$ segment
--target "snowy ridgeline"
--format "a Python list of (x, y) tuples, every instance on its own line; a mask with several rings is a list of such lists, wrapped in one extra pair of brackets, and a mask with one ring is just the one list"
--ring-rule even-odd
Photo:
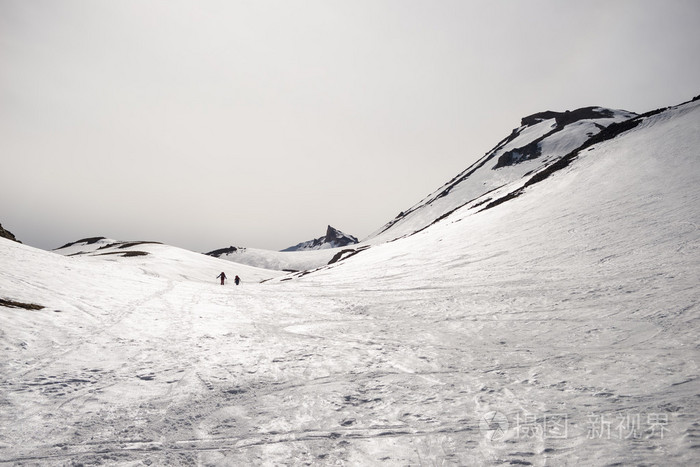
[[(699, 357), (700, 207), (700, 103), (695, 102), (643, 118), (614, 138), (591, 145), (557, 171), (519, 191), (522, 175), (500, 194), (509, 198), (487, 210), (439, 204), (463, 188), (457, 185), (445, 195), (416, 210), (431, 226), (398, 222), (391, 236), (421, 231), (390, 243), (375, 242), (351, 257), (307, 274), (284, 275), (154, 243), (130, 244), (103, 239), (65, 247), (87, 253), (68, 257), (0, 239), (0, 401), (0, 461), (8, 464), (239, 465), (697, 465), (700, 461), (700, 382)], [(215, 275), (233, 269), (245, 280), (240, 286), (216, 284)]]
[(328, 225), (326, 233), (324, 236), (308, 241), (302, 242), (294, 246), (287, 248), (281, 251), (294, 251), (317, 250), (336, 248), (344, 247), (350, 245), (357, 244), (359, 240), (355, 237), (344, 233)]
[(543, 112), (523, 118), (521, 125), (471, 166), (434, 192), (371, 235), (364, 242), (380, 243), (411, 234), (424, 228), (441, 218), (467, 205), (474, 209), (482, 209), (490, 203), (522, 187), (529, 179), (556, 167), (557, 163), (607, 128), (637, 117), (637, 115), (626, 111), (589, 107), (570, 112)]

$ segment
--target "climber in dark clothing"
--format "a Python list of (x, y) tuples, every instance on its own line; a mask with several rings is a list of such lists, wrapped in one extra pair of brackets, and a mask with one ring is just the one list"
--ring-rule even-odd
[(227, 277), (225, 273), (223, 272), (222, 272), (216, 277), (221, 279), (221, 285), (224, 285), (224, 282)]
[(235, 285), (239, 285), (239, 284), (241, 280), (240, 278), (237, 274), (234, 279)]

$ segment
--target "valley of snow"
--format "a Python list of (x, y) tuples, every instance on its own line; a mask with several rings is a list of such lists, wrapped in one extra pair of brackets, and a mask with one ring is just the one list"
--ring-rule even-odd
[[(157, 244), (133, 245), (144, 255), (125, 257), (119, 254), (63, 256), (0, 239), (0, 299), (45, 306), (40, 311), (0, 306), (0, 464), (227, 465), (696, 465), (700, 463), (700, 228), (700, 102), (693, 102), (644, 119), (636, 128), (583, 151), (572, 164), (498, 206), (479, 212), (467, 205), (416, 234), (386, 243), (378, 242), (350, 258), (304, 275), (285, 275)], [(242, 285), (218, 285), (215, 278), (222, 270), (242, 277)]]
[(314, 250), (286, 251), (274, 251), (251, 248), (238, 248), (237, 251), (220, 255), (220, 259), (244, 265), (279, 271), (296, 271), (312, 269), (326, 265), (338, 252), (343, 250), (342, 246), (341, 248), (329, 248)]
[(334, 228), (329, 225), (324, 236), (300, 243), (280, 251), (274, 251), (249, 248), (233, 247), (223, 248), (206, 254), (233, 262), (256, 267), (281, 271), (296, 271), (309, 270), (324, 266), (337, 260), (344, 255), (343, 251), (349, 249), (354, 250), (357, 239)]

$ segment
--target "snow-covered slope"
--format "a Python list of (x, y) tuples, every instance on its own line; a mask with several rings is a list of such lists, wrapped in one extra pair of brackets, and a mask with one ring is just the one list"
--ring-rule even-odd
[(256, 282), (281, 275), (279, 271), (272, 270), (239, 264), (234, 264), (205, 255), (151, 241), (119, 241), (103, 237), (90, 237), (67, 244), (53, 251), (59, 255), (68, 256), (77, 260), (97, 262), (112, 261), (127, 269), (136, 269), (145, 273), (159, 276), (164, 274), (171, 279), (175, 278), (215, 283), (216, 277), (222, 270), (232, 277), (238, 275), (245, 280)]
[(357, 244), (358, 242), (357, 238), (351, 235), (346, 234), (328, 225), (326, 233), (324, 236), (311, 240), (303, 242), (287, 248), (281, 251), (301, 251), (312, 250), (329, 249), (343, 247), (350, 245)]
[(523, 185), (528, 178), (546, 169), (610, 125), (633, 118), (637, 115), (628, 111), (606, 109), (598, 107), (588, 107), (573, 111), (559, 112), (542, 112), (523, 118), (520, 127), (513, 130), (511, 134), (471, 166), (411, 208), (401, 213), (393, 220), (362, 241), (376, 244), (414, 233), (426, 227), (436, 220), (467, 204), (479, 206), (488, 202)]
[(151, 243), (132, 246), (146, 256), (95, 255), (59, 256), (0, 239), (0, 298), (19, 303), (44, 305), (44, 310), (0, 307), (0, 460), (9, 464), (246, 465), (697, 465), (700, 461), (700, 379), (698, 334), (700, 330), (700, 160), (700, 101), (643, 118), (613, 138), (590, 145), (556, 171), (521, 190), (503, 192), (509, 199), (483, 211), (466, 205), (412, 236), (374, 246), (319, 271), (236, 287), (214, 285), (211, 278), (223, 261)]

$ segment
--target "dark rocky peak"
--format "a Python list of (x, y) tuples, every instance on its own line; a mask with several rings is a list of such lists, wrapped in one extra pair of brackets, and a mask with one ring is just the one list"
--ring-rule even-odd
[(336, 248), (358, 243), (358, 239), (354, 236), (343, 233), (343, 232), (328, 225), (326, 233), (324, 236), (315, 239), (300, 243), (291, 247), (287, 248), (281, 251), (289, 251), (312, 250), (327, 248)]
[(330, 241), (334, 239), (340, 239), (346, 237), (346, 235), (345, 234), (329, 225), (328, 224), (326, 233), (325, 238), (326, 241)]
[(358, 239), (351, 235), (346, 234), (328, 225), (326, 234), (324, 238), (325, 243), (332, 244), (333, 247), (339, 247), (358, 243)]

